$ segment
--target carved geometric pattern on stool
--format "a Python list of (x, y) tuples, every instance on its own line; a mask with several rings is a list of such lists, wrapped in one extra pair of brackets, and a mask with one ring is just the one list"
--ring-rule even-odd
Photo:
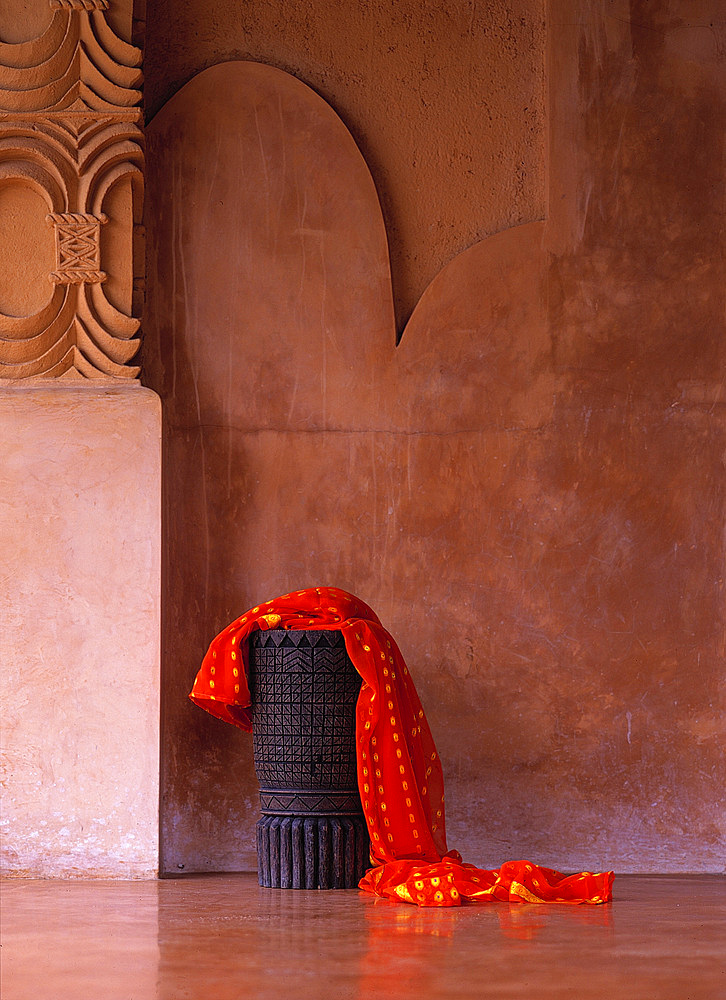
[(346, 791), (314, 791), (306, 792), (299, 790), (260, 790), (261, 812), (265, 815), (283, 815), (287, 814), (304, 815), (357, 815), (362, 813), (360, 797), (357, 788)]
[(347, 655), (341, 633), (273, 630), (253, 635), (250, 649), (250, 671), (252, 686), (253, 747), (258, 778), (263, 789), (350, 790), (357, 788), (355, 746), (355, 709), (362, 681)]
[(272, 630), (254, 633), (250, 641), (249, 668), (252, 703), (253, 748), (263, 817), (257, 824), (258, 873), (260, 886), (315, 889), (354, 888), (368, 865), (370, 845), (357, 786), (355, 736), (355, 711), (362, 681), (346, 652), (342, 633), (335, 631)]

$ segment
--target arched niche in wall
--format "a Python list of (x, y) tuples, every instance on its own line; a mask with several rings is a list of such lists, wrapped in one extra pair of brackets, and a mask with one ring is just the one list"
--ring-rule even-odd
[(723, 671), (723, 324), (722, 181), (723, 61), (716, 37), (703, 18), (643, 4), (638, 19), (613, 19), (608, 4), (570, 0), (550, 25), (548, 219), (503, 232), (465, 250), (429, 284), (396, 349), (381, 212), (366, 167), (333, 110), (303, 84), (274, 69), (235, 62), (213, 67), (184, 86), (150, 124), (148, 370), (166, 405), (163, 844), (167, 869), (254, 867), (255, 788), (249, 742), (192, 707), (185, 698), (206, 645), (219, 628), (250, 606), (303, 586), (329, 583), (358, 593), (394, 632), (414, 675), (445, 766), (449, 842), (485, 865), (521, 855), (574, 870), (592, 863), (592, 844), (620, 870), (713, 870), (719, 863), (723, 754), (714, 709)]
[[(355, 591), (399, 622), (443, 575), (452, 607), (479, 587), (480, 566), (469, 542), (486, 517), (481, 493), (501, 488), (502, 460), (482, 451), (482, 436), (540, 427), (551, 412), (551, 377), (541, 359), (546, 352), (542, 305), (541, 224), (531, 224), (476, 245), (446, 268), (425, 294), (397, 348), (386, 237), (374, 184), (355, 143), (333, 110), (303, 83), (273, 67), (232, 61), (202, 72), (169, 101), (148, 127), (148, 296), (144, 363), (149, 383), (165, 400), (166, 538), (165, 731), (172, 747), (166, 757), (162, 818), (167, 868), (252, 864), (255, 782), (244, 738), (204, 719), (185, 698), (201, 655), (217, 628), (265, 595), (326, 580)], [(446, 564), (452, 549), (462, 557), (455, 583)], [(422, 686), (435, 683), (433, 672), (423, 666)], [(439, 640), (436, 628), (422, 642)]]

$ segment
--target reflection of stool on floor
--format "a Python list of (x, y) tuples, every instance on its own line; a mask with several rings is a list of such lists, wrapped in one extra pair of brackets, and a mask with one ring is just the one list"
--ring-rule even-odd
[(355, 887), (369, 865), (369, 842), (357, 785), (355, 739), (355, 710), (362, 680), (347, 655), (342, 634), (334, 631), (277, 630), (255, 633), (251, 636), (249, 663), (255, 767), (260, 785), (262, 819), (257, 824), (258, 877), (261, 887), (327, 889)]

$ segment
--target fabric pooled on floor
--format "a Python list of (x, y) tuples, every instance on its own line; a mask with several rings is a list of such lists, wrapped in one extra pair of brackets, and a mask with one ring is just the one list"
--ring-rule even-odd
[(248, 683), (248, 639), (253, 631), (279, 628), (333, 630), (343, 633), (347, 653), (363, 681), (356, 709), (356, 743), (358, 784), (371, 844), (372, 867), (360, 881), (360, 888), (377, 895), (422, 906), (454, 906), (491, 901), (542, 903), (607, 903), (612, 897), (613, 872), (565, 874), (525, 861), (506, 862), (497, 870), (481, 869), (462, 861), (458, 851), (448, 849), (445, 832), (445, 797), (441, 763), (412, 679), (396, 643), (369, 606), (352, 595), (336, 588), (312, 588), (291, 593), (256, 607), (232, 622), (212, 641), (190, 693), (191, 700), (211, 714), (246, 731), (251, 731), (251, 701)]

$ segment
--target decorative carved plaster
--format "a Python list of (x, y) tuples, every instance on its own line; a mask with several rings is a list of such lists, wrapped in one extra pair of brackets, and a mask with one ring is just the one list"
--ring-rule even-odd
[[(13, 186), (30, 186), (47, 204), (46, 224), (53, 226), (56, 251), (55, 269), (49, 274), (48, 303), (32, 315), (0, 315), (0, 377), (12, 379), (33, 378), (110, 378), (135, 380), (140, 369), (129, 364), (139, 348), (139, 321), (114, 306), (103, 289), (101, 227), (112, 214), (103, 212), (106, 195), (119, 184), (130, 185), (133, 218), (115, 219), (130, 228), (140, 223), (143, 188), (143, 135), (141, 129), (141, 50), (117, 37), (105, 20), (106, 0), (49, 0), (54, 16), (41, 37), (19, 44), (0, 44), (0, 189), (7, 184), (11, 206)], [(133, 281), (132, 240), (127, 240), (129, 260), (115, 259), (104, 262), (106, 271), (125, 275)], [(22, 270), (22, 261), (11, 262), (17, 273)]]
[(55, 213), (47, 216), (47, 221), (54, 226), (56, 240), (57, 270), (51, 273), (51, 280), (57, 284), (80, 284), (86, 282), (102, 282), (106, 276), (100, 269), (100, 226), (108, 220), (104, 214), (98, 217), (89, 214), (69, 213)]

